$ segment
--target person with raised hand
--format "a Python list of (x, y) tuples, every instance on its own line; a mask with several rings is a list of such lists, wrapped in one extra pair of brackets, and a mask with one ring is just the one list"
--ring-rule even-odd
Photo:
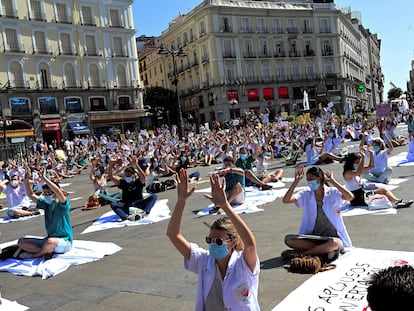
[(210, 180), (212, 190), (211, 199), (216, 206), (220, 206), (227, 216), (218, 218), (210, 227), (209, 235), (204, 239), (208, 245), (208, 250), (203, 249), (196, 244), (188, 242), (181, 232), (180, 226), (186, 202), (194, 192), (195, 188), (189, 189), (188, 175), (186, 170), (181, 169), (177, 175), (177, 201), (167, 231), (167, 235), (174, 246), (184, 258), (184, 265), (186, 269), (199, 275), (195, 310), (260, 310), (258, 301), (259, 267), (259, 261), (256, 249), (256, 241), (254, 235), (239, 215), (235, 213), (228, 201), (225, 192), (225, 182), (216, 174), (211, 175)]
[[(282, 252), (282, 256), (286, 258), (297, 257), (303, 255), (308, 255), (323, 256), (327, 262), (335, 260), (343, 250), (344, 246), (348, 247), (352, 246), (351, 240), (344, 224), (340, 209), (346, 202), (353, 200), (354, 196), (351, 192), (335, 180), (332, 172), (324, 172), (321, 168), (315, 166), (308, 169), (306, 173), (306, 179), (310, 188), (294, 194), (294, 190), (305, 175), (304, 167), (299, 166), (295, 168), (295, 176), (292, 184), (283, 198), (283, 203), (294, 203), (299, 207), (303, 209), (302, 219), (299, 234), (290, 234), (285, 237), (285, 244), (293, 249)], [(325, 185), (329, 182), (331, 186)]]
[(31, 173), (30, 168), (26, 167), (25, 182), (26, 191), (30, 199), (35, 202), (38, 209), (43, 209), (45, 213), (45, 224), (47, 235), (45, 238), (20, 238), (18, 241), (19, 248), (16, 252), (14, 257), (22, 259), (42, 257), (48, 259), (55, 253), (67, 253), (72, 247), (73, 239), (73, 235), (70, 217), (70, 208), (71, 206), (69, 201), (57, 184), (46, 177), (46, 170), (41, 170), (41, 179), (43, 183), (41, 196), (34, 195), (30, 182)]

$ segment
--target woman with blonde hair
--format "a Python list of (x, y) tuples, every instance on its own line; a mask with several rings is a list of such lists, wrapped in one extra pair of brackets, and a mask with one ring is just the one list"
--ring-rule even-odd
[(227, 216), (218, 219), (211, 225), (209, 235), (204, 239), (208, 245), (208, 251), (193, 243), (188, 242), (181, 233), (180, 226), (183, 213), (187, 200), (193, 193), (196, 188), (189, 189), (188, 175), (186, 170), (181, 169), (177, 175), (177, 190), (178, 198), (167, 231), (167, 235), (177, 250), (183, 255), (185, 268), (199, 275), (195, 310), (260, 310), (258, 302), (259, 262), (256, 250), (256, 241), (253, 234), (239, 215), (234, 212), (226, 197), (225, 190), (225, 184), (216, 173), (210, 177), (211, 189), (212, 187), (211, 199), (215, 205), (221, 207)]

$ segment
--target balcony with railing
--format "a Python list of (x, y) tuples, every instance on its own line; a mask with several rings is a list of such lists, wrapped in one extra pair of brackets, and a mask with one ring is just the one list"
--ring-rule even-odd
[(333, 51), (331, 47), (327, 47), (323, 49), (322, 50), (322, 56), (332, 56), (334, 55)]
[(291, 34), (295, 34), (299, 33), (299, 31), (297, 27), (287, 27), (287, 32)]
[(244, 52), (243, 55), (244, 58), (256, 58), (256, 53), (251, 51), (247, 52)]
[(33, 11), (29, 11), (29, 20), (40, 21), (46, 21), (46, 19), (43, 12), (42, 11), (34, 10)]
[(23, 44), (17, 43), (13, 44), (5, 44), (3, 51), (3, 52), (12, 53), (25, 53), (25, 49)]
[(304, 57), (314, 57), (315, 55), (315, 51), (312, 49), (307, 49), (305, 50), (304, 51)]
[(289, 52), (289, 57), (301, 57), (301, 53), (297, 51), (293, 51), (295, 50)]
[(240, 32), (241, 33), (254, 33), (253, 27), (247, 26), (242, 26)]
[(313, 33), (313, 31), (312, 27), (308, 26), (302, 28), (302, 33), (306, 33), (308, 34)]
[(227, 25), (220, 27), (220, 32), (225, 33), (232, 33), (233, 31), (232, 32), (232, 27), (230, 26), (225, 26)]
[(59, 50), (59, 55), (63, 55), (68, 56), (72, 55), (73, 56), (77, 55), (77, 54), (74, 49), (75, 48), (70, 47), (70, 49), (68, 46), (67, 48), (63, 48)]
[(33, 47), (33, 54), (42, 54), (49, 55), (53, 54), (52, 52), (52, 48), (50, 46), (42, 45), (37, 45)]
[(97, 57), (101, 57), (102, 55), (101, 51), (100, 51), (97, 49), (86, 49), (85, 52), (84, 56)]
[(275, 58), (282, 58), (286, 57), (286, 55), (285, 51), (276, 51), (274, 55)]
[(13, 9), (13, 8), (2, 6), (4, 7), (0, 7), (0, 17), (13, 18), (18, 18), (18, 11)]
[(266, 27), (257, 27), (256, 33), (261, 34), (265, 34), (269, 33), (268, 28)]
[(25, 81), (25, 80), (20, 79), (18, 80), (10, 80), (10, 87), (14, 89), (25, 89), (30, 88), (29, 83), (29, 81)]
[(224, 51), (223, 54), (223, 58), (236, 58), (236, 53), (233, 51)]
[(97, 25), (93, 17), (85, 17), (83, 16), (82, 18), (81, 25), (86, 26), (97, 26)]
[(68, 24), (72, 24), (72, 19), (68, 16), (66, 14), (64, 15), (59, 15), (56, 20), (56, 23)]
[(112, 28), (125, 28), (125, 26), (122, 20), (110, 20), (109, 25)]
[(128, 53), (124, 50), (115, 50), (114, 52), (113, 50), (112, 57), (115, 58), (127, 58), (129, 57)]
[(201, 58), (201, 62), (204, 63), (208, 63), (209, 61), (209, 56), (207, 55), (203, 55)]
[(267, 52), (260, 52), (259, 54), (259, 58), (271, 58), (271, 54)]

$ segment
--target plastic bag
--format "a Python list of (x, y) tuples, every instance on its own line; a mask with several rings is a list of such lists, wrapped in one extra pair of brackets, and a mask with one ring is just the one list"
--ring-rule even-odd
[(369, 211), (370, 210), (376, 210), (392, 208), (394, 206), (393, 205), (390, 201), (385, 195), (378, 194), (374, 194), (370, 196), (369, 195), (367, 202)]

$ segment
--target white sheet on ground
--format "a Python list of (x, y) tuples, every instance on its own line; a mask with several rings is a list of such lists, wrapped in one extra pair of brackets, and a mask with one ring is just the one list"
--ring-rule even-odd
[[(8, 259), (4, 261), (0, 261), (0, 271), (9, 272), (16, 275), (33, 276), (40, 276), (44, 279), (54, 276), (67, 270), (71, 266), (83, 264), (99, 260), (100, 259), (107, 255), (111, 255), (123, 249), (114, 243), (99, 242), (78, 240), (74, 240), (72, 248), (70, 251), (64, 254), (56, 254), (50, 259), (45, 261), (43, 258), (28, 259), (24, 260), (12, 259)], [(17, 244), (16, 240), (13, 244)]]
[(414, 166), (414, 162), (411, 162), (407, 160), (407, 152), (402, 152), (397, 155), (392, 156), (388, 158), (388, 165), (391, 166)]
[(109, 229), (126, 227), (127, 226), (133, 226), (150, 224), (162, 221), (171, 218), (170, 210), (167, 204), (168, 199), (158, 200), (153, 207), (149, 215), (143, 219), (138, 221), (128, 221), (130, 220), (122, 221), (112, 210), (104, 214), (90, 226), (84, 230), (81, 234), (84, 234)]
[(3, 224), (13, 222), (19, 222), (35, 218), (44, 215), (44, 211), (43, 210), (39, 210), (40, 214), (39, 215), (27, 216), (15, 218), (7, 216), (8, 215), (0, 217), (0, 224)]
[(357, 216), (370, 214), (371, 215), (396, 215), (397, 213), (397, 209), (393, 208), (382, 209), (376, 210), (370, 210), (369, 211), (368, 206), (356, 206), (346, 205), (341, 208), (342, 217), (343, 216)]
[[(237, 206), (232, 207), (236, 213), (250, 213), (262, 211), (264, 210), (258, 207), (259, 206), (268, 203), (272, 202), (278, 198), (282, 197), (286, 193), (287, 189), (269, 190), (261, 191), (256, 188), (252, 187), (246, 187), (246, 196), (245, 203)], [(209, 212), (214, 206), (213, 203), (204, 209), (197, 212), (196, 215), (200, 217), (210, 215)], [(211, 215), (217, 215), (216, 213)]]
[(29, 310), (29, 308), (20, 304), (16, 301), (11, 301), (0, 297), (0, 311), (22, 311)]
[(316, 274), (309, 279), (292, 292), (281, 302), (272, 311), (288, 311), (323, 310), (327, 311), (348, 310), (370, 310), (365, 309), (368, 305), (366, 298), (368, 283), (372, 274), (380, 269), (383, 269), (390, 266), (405, 265), (414, 265), (414, 252), (407, 252), (354, 248), (350, 248), (348, 252), (335, 261), (337, 268), (332, 270)]

